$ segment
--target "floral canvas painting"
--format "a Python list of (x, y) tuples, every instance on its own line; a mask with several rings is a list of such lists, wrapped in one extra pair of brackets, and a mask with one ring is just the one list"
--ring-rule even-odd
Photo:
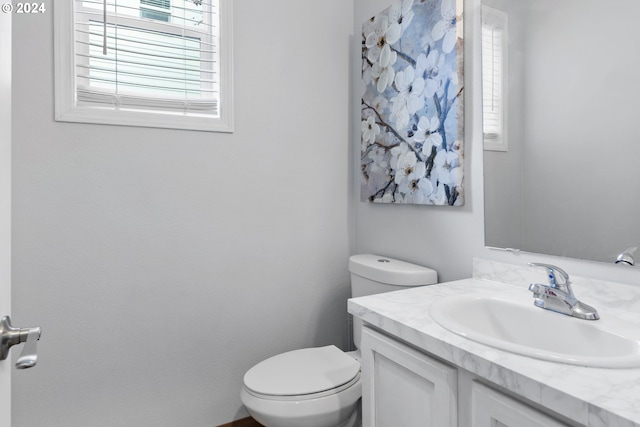
[(362, 72), (363, 90), (361, 104), (361, 200), (370, 202), (460, 206), (464, 204), (463, 181), (463, 119), (462, 0), (402, 0), (365, 22), (362, 27)]

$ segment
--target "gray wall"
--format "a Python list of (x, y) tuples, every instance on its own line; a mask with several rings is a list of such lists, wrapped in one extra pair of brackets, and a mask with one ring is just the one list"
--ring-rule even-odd
[(53, 123), (52, 118), (52, 46), (39, 40), (51, 37), (51, 15), (16, 17), (14, 108), (14, 317), (17, 323), (43, 325), (40, 363), (35, 369), (14, 373), (14, 427), (214, 426), (244, 416), (238, 397), (243, 372), (254, 363), (274, 353), (302, 346), (347, 342), (344, 298), (348, 293), (347, 255), (351, 252), (377, 252), (434, 267), (444, 282), (470, 276), (473, 256), (521, 264), (530, 261), (555, 262), (572, 273), (640, 284), (638, 271), (601, 264), (529, 254), (509, 254), (485, 249), (479, 86), (479, 39), (472, 37), (479, 24), (479, 0), (466, 0), (466, 182), (466, 205), (461, 208), (372, 205), (358, 202), (358, 155), (359, 127), (350, 125), (359, 115), (360, 23), (389, 5), (388, 0), (369, 0), (310, 2), (280, 0), (269, 2), (235, 2), (237, 132), (231, 135)]
[(14, 373), (14, 427), (59, 426), (70, 427), (165, 426), (212, 427), (247, 415), (238, 399), (243, 375), (250, 366), (271, 355), (305, 346), (335, 344), (346, 349), (348, 340), (346, 306), (349, 289), (347, 263), (350, 247), (347, 210), (349, 199), (349, 38), (353, 21), (351, 7), (342, 0), (317, 2), (290, 0), (234, 2), (235, 42), (236, 132), (232, 135), (195, 132), (53, 122), (52, 0), (48, 0), (45, 15), (14, 15), (13, 156), (14, 168), (13, 323), (43, 326), (38, 367)]
[(485, 189), (484, 193), (485, 207), (485, 234), (491, 238), (486, 242), (488, 246), (501, 247), (523, 248), (524, 222), (522, 188), (523, 184), (524, 110), (522, 103), (524, 96), (524, 79), (526, 75), (523, 53), (523, 31), (522, 2), (503, 0), (484, 0), (483, 4), (508, 13), (507, 66), (508, 83), (505, 88), (506, 100), (505, 110), (506, 114), (507, 130), (506, 138), (508, 146), (507, 151), (483, 151)]
[[(526, 247), (534, 251), (546, 251), (557, 248), (569, 248), (555, 253), (589, 259), (614, 260), (621, 251), (630, 246), (640, 246), (640, 228), (638, 220), (640, 213), (640, 182), (638, 167), (640, 122), (637, 117), (637, 95), (640, 91), (640, 82), (637, 77), (640, 58), (634, 31), (640, 11), (640, 2), (629, 0), (610, 0), (604, 7), (599, 0), (544, 0), (536, 3), (527, 14), (526, 47), (527, 86), (524, 107), (527, 114), (526, 173), (524, 190), (527, 194), (525, 232)], [(547, 165), (544, 173), (537, 165)], [(544, 13), (552, 7), (553, 13)], [(543, 234), (537, 230), (549, 230)]]
[(509, 152), (484, 152), (486, 217), (485, 228), (491, 246), (519, 248), (537, 252), (612, 262), (624, 248), (640, 245), (638, 219), (640, 210), (640, 182), (637, 171), (638, 150), (635, 136), (640, 132), (640, 123), (635, 118), (635, 94), (640, 93), (640, 83), (636, 77), (640, 56), (629, 33), (640, 10), (640, 3), (632, 0), (611, 0), (605, 8), (600, 0), (541, 0), (534, 2), (499, 0), (482, 1), (509, 13)]

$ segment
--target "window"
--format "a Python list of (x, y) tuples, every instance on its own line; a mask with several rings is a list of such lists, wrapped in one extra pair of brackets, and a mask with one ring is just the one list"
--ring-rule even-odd
[(169, 22), (171, 17), (170, 8), (170, 0), (140, 0), (140, 17), (143, 18), (152, 19), (167, 22)]
[(231, 11), (232, 0), (71, 0), (56, 2), (55, 24), (56, 92), (56, 120), (65, 121), (231, 132), (233, 128)]
[(506, 13), (484, 6), (482, 10), (482, 65), (483, 97), (483, 134), (484, 146), (485, 150), (502, 151), (507, 151), (507, 137), (506, 133), (507, 125), (506, 105), (507, 73), (507, 17)]

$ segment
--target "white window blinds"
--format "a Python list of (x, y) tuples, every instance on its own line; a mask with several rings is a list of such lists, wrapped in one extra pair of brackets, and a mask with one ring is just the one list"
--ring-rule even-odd
[(54, 3), (55, 115), (57, 121), (164, 128), (233, 133), (233, 0), (61, 0)]
[(491, 8), (483, 7), (482, 42), (482, 69), (483, 91), (483, 134), (485, 149), (501, 151), (506, 151), (506, 112), (505, 108), (506, 92), (506, 41), (507, 17), (504, 13)]
[(75, 64), (76, 100), (79, 105), (97, 104), (114, 108), (159, 111), (173, 113), (217, 116), (220, 94), (218, 58), (216, 45), (219, 38), (217, 15), (217, 2), (210, 0), (75, 0), (74, 20), (75, 36)]

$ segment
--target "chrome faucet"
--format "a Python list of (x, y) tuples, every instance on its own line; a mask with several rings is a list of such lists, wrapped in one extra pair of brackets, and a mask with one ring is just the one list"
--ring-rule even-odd
[(558, 267), (553, 265), (540, 263), (529, 263), (530, 266), (547, 268), (549, 284), (545, 285), (537, 283), (531, 283), (529, 290), (533, 292), (534, 304), (539, 307), (581, 319), (592, 320), (598, 320), (599, 316), (595, 308), (581, 302), (575, 297), (570, 283), (569, 276), (565, 271)]

